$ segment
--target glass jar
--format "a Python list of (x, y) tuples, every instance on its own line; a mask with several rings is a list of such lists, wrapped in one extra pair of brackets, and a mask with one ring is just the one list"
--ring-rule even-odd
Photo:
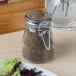
[(76, 29), (76, 0), (45, 0), (45, 7), (46, 7), (48, 12), (50, 13), (51, 11), (52, 15), (52, 21), (53, 25), (52, 23), (53, 27), (63, 30), (65, 30)]
[(25, 17), (26, 27), (26, 29), (23, 36), (23, 49), (22, 47), (23, 51), (23, 57), (35, 63), (43, 63), (51, 60), (54, 55), (53, 41), (52, 38), (51, 23), (51, 17), (49, 17), (48, 13), (46, 11), (40, 10), (35, 10), (28, 12)]

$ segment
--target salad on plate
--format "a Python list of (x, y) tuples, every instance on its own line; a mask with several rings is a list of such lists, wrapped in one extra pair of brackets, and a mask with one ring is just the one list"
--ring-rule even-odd
[(57, 76), (57, 75), (40, 67), (34, 65), (30, 63), (23, 63), (18, 59), (20, 58), (16, 58), (12, 59), (4, 59), (0, 61), (0, 76)]

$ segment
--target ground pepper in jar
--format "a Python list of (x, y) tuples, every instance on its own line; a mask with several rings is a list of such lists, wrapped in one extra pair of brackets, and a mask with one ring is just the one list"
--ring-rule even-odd
[[(49, 30), (52, 30), (48, 28), (52, 26), (51, 25), (50, 22), (52, 22), (47, 20), (49, 20), (48, 17), (48, 13), (42, 10), (34, 10), (28, 13), (27, 14), (26, 25), (27, 27), (25, 33), (24, 31), (23, 40), (23, 48), (22, 46), (23, 53), (22, 51), (24, 58), (25, 58), (33, 62), (38, 63), (43, 63), (51, 60), (54, 55), (53, 41), (52, 38), (52, 31)], [(36, 15), (37, 13), (37, 17)], [(39, 27), (40, 25), (40, 29)], [(47, 49), (48, 48), (50, 49)]]

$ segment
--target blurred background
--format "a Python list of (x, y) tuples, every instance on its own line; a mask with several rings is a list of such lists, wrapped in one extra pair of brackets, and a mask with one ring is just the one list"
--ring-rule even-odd
[(29, 10), (40, 9), (45, 9), (45, 1), (43, 0), (0, 0), (0, 35), (3, 34), (7, 33), (21, 30), (25, 29), (25, 25), (24, 21), (26, 12), (31, 11)]

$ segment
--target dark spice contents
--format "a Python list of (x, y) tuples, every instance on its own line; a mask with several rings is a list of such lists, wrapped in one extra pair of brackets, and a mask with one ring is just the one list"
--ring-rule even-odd
[(35, 20), (39, 20), (44, 19), (48, 16), (47, 12), (43, 13), (45, 12), (41, 10), (33, 10), (29, 12), (28, 11), (27, 15), (24, 16), (29, 18), (27, 19)]
[[(51, 33), (50, 40), (50, 41), (49, 40), (49, 32), (48, 31), (50, 30), (51, 26), (49, 19), (49, 15), (48, 12), (41, 10), (33, 10), (29, 12), (28, 12), (25, 17), (27, 18), (25, 18), (27, 29), (25, 33), (24, 31), (23, 42), (23, 54), (24, 58), (26, 58), (33, 62), (37, 63), (41, 63), (45, 62), (49, 60), (53, 57), (54, 53), (53, 43), (52, 39), (52, 35)], [(50, 42), (50, 46), (51, 47), (47, 47), (49, 46), (49, 42)], [(47, 30), (47, 34), (46, 32)], [(40, 36), (41, 34), (41, 38)], [(49, 49), (51, 50), (48, 50)]]
[(50, 37), (50, 48), (51, 46), (50, 50), (48, 50), (45, 48), (41, 37), (40, 38), (38, 32), (34, 33), (30, 32), (27, 28), (26, 32), (24, 32), (23, 41), (23, 54), (24, 58), (28, 59), (33, 62), (37, 63), (41, 63), (45, 62), (49, 60), (53, 57), (54, 53), (54, 51), (53, 44), (52, 37)]

